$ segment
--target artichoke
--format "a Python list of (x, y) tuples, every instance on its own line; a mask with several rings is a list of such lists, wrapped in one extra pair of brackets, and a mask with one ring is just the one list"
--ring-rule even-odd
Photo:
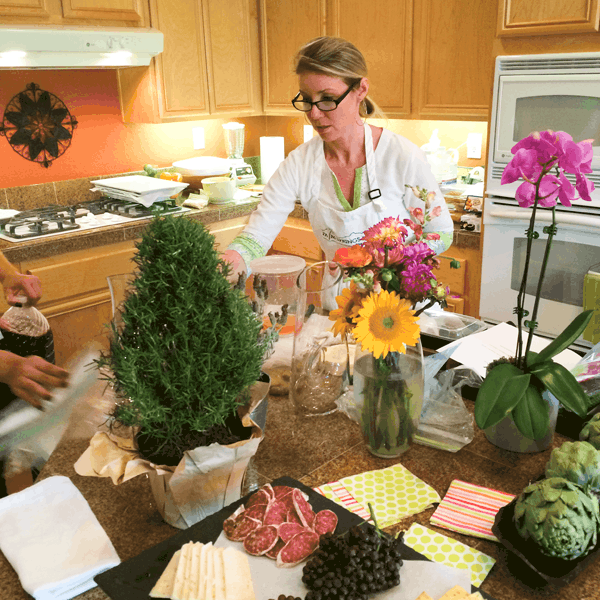
[(595, 496), (589, 495), (579, 486), (563, 478), (553, 477), (532, 484), (525, 488), (516, 501), (513, 520), (520, 536), (525, 539), (531, 538), (538, 546), (543, 554), (568, 560), (572, 560), (585, 555), (595, 546), (600, 519), (598, 500)]
[(587, 441), (596, 448), (600, 450), (600, 413), (593, 415), (592, 419), (582, 428), (579, 436), (580, 440)]
[(579, 485), (587, 490), (600, 491), (600, 452), (591, 444), (585, 441), (564, 442), (562, 446), (553, 450), (545, 472), (547, 478), (561, 477)]

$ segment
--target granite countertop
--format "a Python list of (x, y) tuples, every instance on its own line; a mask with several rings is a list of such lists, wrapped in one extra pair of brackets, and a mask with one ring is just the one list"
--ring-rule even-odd
[[(532, 480), (542, 474), (551, 450), (535, 454), (521, 454), (508, 452), (491, 445), (477, 427), (474, 441), (455, 454), (424, 446), (414, 445), (398, 459), (378, 459), (366, 451), (358, 425), (339, 412), (325, 417), (296, 418), (289, 396), (269, 395), (265, 436), (250, 464), (244, 485), (244, 493), (285, 474), (313, 487), (351, 475), (400, 463), (432, 487), (443, 497), (452, 481), (457, 478), (517, 495)], [(77, 406), (66, 433), (40, 474), (39, 479), (59, 474), (69, 477), (82, 493), (124, 561), (180, 532), (161, 520), (146, 476), (140, 476), (116, 487), (109, 479), (82, 477), (74, 473), (73, 464), (87, 447), (89, 438), (113, 401), (103, 382), (98, 382)], [(591, 564), (570, 584), (560, 589), (534, 590), (519, 582), (508, 570), (505, 549), (497, 543), (436, 528), (428, 523), (434, 509), (429, 509), (417, 515), (406, 518), (387, 530), (394, 532), (405, 530), (414, 522), (419, 522), (494, 557), (498, 561), (480, 588), (498, 600), (536, 599), (555, 600), (579, 600), (597, 598), (600, 581), (600, 563)], [(21, 589), (16, 573), (0, 552), (0, 599), (26, 600), (29, 596)], [(106, 600), (107, 596), (97, 587), (79, 596), (86, 600)], [(553, 448), (560, 445), (567, 439), (556, 433)], [(465, 400), (468, 409), (473, 413), (473, 401)]]
[[(12, 242), (0, 239), (0, 249), (8, 260), (13, 263), (43, 258), (95, 247), (138, 239), (149, 222), (149, 219), (140, 219), (127, 223), (122, 223), (105, 227), (29, 239), (18, 242)], [(209, 205), (201, 209), (191, 209), (182, 215), (201, 222), (206, 225), (247, 215), (256, 209), (260, 199), (253, 199), (242, 203), (225, 205)], [(477, 233), (461, 230), (459, 222), (454, 222), (453, 245), (458, 247), (479, 249), (481, 236)], [(289, 216), (308, 220), (308, 214), (298, 203)]]

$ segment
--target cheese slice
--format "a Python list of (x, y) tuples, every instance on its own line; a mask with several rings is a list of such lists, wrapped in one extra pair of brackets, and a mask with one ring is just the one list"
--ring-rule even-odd
[(223, 548), (215, 548), (214, 555), (214, 571), (215, 575), (214, 580), (215, 600), (226, 600), (225, 593), (225, 578), (224, 571), (223, 552)]
[(224, 549), (223, 554), (223, 558), (225, 581), (225, 600), (256, 600), (253, 587), (250, 568), (247, 555), (229, 547)]
[(184, 600), (196, 600), (197, 595), (200, 548), (202, 544), (198, 542), (192, 545), (190, 561), (189, 572), (184, 585)]
[(423, 592), (415, 599), (418, 600), (433, 600), (431, 596), (425, 592)]
[(207, 553), (206, 567), (205, 578), (205, 588), (204, 600), (215, 600), (214, 583), (214, 549), (211, 544), (211, 547)]
[(207, 559), (212, 543), (205, 544), (200, 548), (199, 567), (198, 578), (197, 595), (195, 600), (206, 600), (206, 581)]
[(155, 585), (150, 592), (150, 597), (155, 598), (171, 598), (175, 581), (175, 577), (179, 560), (181, 555), (181, 550), (177, 550), (174, 554)]
[(183, 545), (181, 549), (181, 556), (178, 565), (175, 577), (175, 581), (172, 594), (171, 596), (172, 600), (185, 600), (184, 595), (184, 590), (186, 579), (189, 575), (189, 569), (191, 562), (191, 549), (194, 543), (190, 542)]

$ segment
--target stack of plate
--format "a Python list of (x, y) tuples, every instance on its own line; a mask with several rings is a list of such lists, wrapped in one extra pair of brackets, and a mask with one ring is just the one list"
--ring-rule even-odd
[(188, 184), (139, 175), (133, 175), (92, 181), (93, 189), (101, 192), (109, 197), (122, 200), (139, 202), (147, 207), (153, 203), (159, 201), (164, 200), (180, 192), (187, 187)]

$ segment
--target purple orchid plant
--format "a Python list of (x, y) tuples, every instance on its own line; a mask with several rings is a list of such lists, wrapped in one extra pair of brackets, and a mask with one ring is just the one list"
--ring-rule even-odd
[[(551, 359), (579, 338), (591, 318), (593, 310), (583, 312), (552, 342), (538, 354), (530, 350), (535, 329), (543, 281), (553, 240), (557, 232), (555, 212), (557, 201), (568, 207), (577, 199), (591, 201), (590, 193), (594, 190), (594, 185), (584, 174), (592, 172), (591, 163), (593, 156), (591, 139), (576, 143), (568, 133), (548, 130), (534, 133), (518, 142), (511, 150), (514, 156), (505, 169), (501, 181), (503, 185), (523, 179), (516, 192), (516, 199), (521, 207), (532, 209), (527, 235), (526, 256), (523, 275), (514, 312), (517, 318), (518, 334), (515, 356), (488, 366), (488, 373), (478, 393), (475, 405), (475, 418), (478, 426), (483, 429), (494, 426), (507, 416), (511, 416), (520, 432), (527, 438), (540, 439), (547, 433), (549, 425), (549, 408), (541, 396), (545, 389), (551, 392), (564, 407), (582, 417), (587, 416), (588, 398), (572, 374), (565, 368)], [(552, 223), (542, 228), (547, 237), (531, 318), (524, 306), (533, 240), (541, 236), (535, 229), (537, 209), (552, 209)], [(523, 346), (523, 325), (529, 330), (525, 350)], [(565, 172), (575, 174), (575, 185), (566, 177)]]

